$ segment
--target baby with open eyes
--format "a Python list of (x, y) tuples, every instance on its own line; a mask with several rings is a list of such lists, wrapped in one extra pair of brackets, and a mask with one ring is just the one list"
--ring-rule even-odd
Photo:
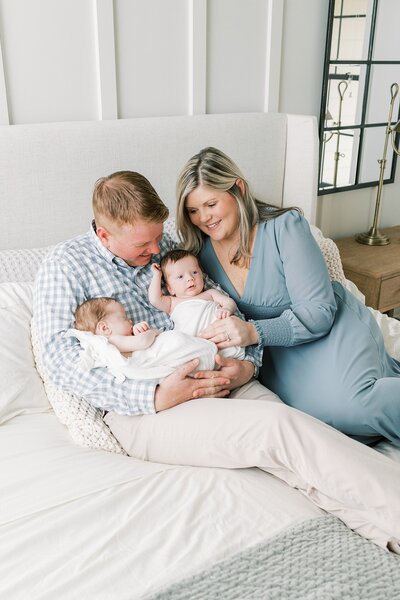
[[(218, 319), (224, 319), (234, 314), (237, 310), (236, 302), (225, 294), (214, 288), (204, 290), (204, 276), (197, 257), (185, 250), (177, 249), (167, 253), (162, 257), (160, 265), (153, 263), (152, 267), (153, 277), (149, 287), (149, 301), (156, 309), (169, 313), (176, 329), (190, 335), (196, 336), (211, 323)], [(221, 349), (220, 353), (227, 357), (243, 359), (245, 354), (244, 349), (236, 346)], [(220, 342), (230, 342), (230, 337), (228, 331), (224, 331), (224, 339)], [(164, 277), (168, 295), (162, 293), (162, 281)]]

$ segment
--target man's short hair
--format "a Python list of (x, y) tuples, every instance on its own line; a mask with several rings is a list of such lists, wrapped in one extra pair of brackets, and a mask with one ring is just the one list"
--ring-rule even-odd
[(112, 222), (118, 225), (129, 224), (134, 225), (137, 220), (141, 220), (149, 222), (163, 223), (168, 218), (169, 210), (162, 201), (153, 187), (147, 179), (139, 173), (130, 171), (120, 171), (97, 180), (94, 187), (92, 202), (94, 217), (97, 225), (101, 225), (105, 222)]
[(100, 297), (87, 300), (77, 307), (75, 314), (75, 328), (79, 330), (95, 333), (97, 325), (101, 320), (105, 319), (111, 303), (118, 302), (114, 299), (109, 297)]

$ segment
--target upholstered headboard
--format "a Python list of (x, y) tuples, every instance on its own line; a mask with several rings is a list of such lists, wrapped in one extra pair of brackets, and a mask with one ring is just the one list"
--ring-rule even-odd
[(252, 184), (257, 197), (275, 204), (300, 206), (312, 224), (315, 220), (317, 177), (317, 127), (315, 117), (266, 113), (144, 118), (107, 121), (73, 122), (9, 126), (0, 127), (0, 215), (1, 225), (0, 248), (29, 248), (49, 245), (86, 231), (91, 218), (91, 194), (95, 180), (114, 171), (127, 169), (141, 172), (149, 179), (174, 216), (175, 209), (175, 185), (178, 174), (186, 160), (203, 147), (213, 145), (224, 151), (234, 159)]

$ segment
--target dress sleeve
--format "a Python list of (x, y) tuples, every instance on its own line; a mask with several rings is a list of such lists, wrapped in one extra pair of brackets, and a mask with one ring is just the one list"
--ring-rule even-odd
[[(263, 346), (292, 346), (316, 340), (326, 335), (331, 329), (336, 314), (336, 305), (333, 290), (324, 258), (311, 232), (307, 221), (296, 211), (291, 211), (277, 218), (274, 223), (275, 241), (282, 264), (284, 281), (290, 300), (290, 307), (282, 312), (281, 316), (270, 319), (253, 321)], [(272, 278), (274, 274), (269, 272), (268, 277)]]
[(85, 372), (78, 368), (78, 363), (80, 348), (80, 343), (64, 334), (73, 325), (75, 308), (85, 300), (83, 287), (78, 274), (58, 260), (47, 259), (41, 266), (35, 284), (35, 295), (34, 316), (37, 326), (45, 369), (51, 381), (61, 388), (83, 397), (95, 407), (125, 415), (150, 414), (155, 413), (154, 402), (154, 395), (157, 382), (125, 379), (123, 383), (118, 383), (115, 377), (105, 368), (98, 368)]

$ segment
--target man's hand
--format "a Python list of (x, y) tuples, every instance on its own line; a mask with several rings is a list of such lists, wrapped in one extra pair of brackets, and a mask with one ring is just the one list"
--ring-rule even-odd
[(245, 360), (240, 360), (232, 358), (226, 358), (218, 354), (217, 354), (215, 358), (216, 363), (220, 365), (220, 371), (199, 371), (193, 376), (197, 379), (200, 379), (215, 376), (216, 373), (229, 379), (228, 389), (232, 390), (245, 384), (254, 376), (254, 365), (252, 362)]
[(199, 359), (194, 359), (178, 369), (172, 374), (164, 379), (156, 388), (154, 404), (156, 412), (162, 411), (192, 399), (203, 397), (224, 397), (229, 395), (229, 386), (231, 382), (229, 378), (218, 371), (203, 371), (203, 376), (199, 378), (187, 377), (199, 364)]

